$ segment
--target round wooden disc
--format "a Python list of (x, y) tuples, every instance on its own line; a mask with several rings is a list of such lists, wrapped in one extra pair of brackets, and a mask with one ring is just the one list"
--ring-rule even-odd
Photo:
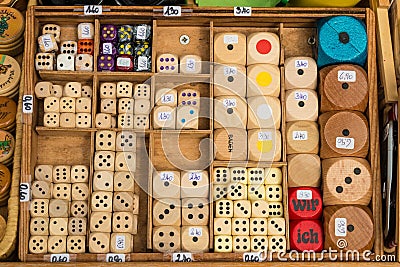
[(317, 154), (319, 149), (319, 135), (318, 126), (316, 122), (306, 121), (297, 121), (295, 122), (291, 122), (287, 123), (287, 131), (286, 135), (287, 145), (287, 154), (301, 154), (306, 153)]
[[(367, 120), (363, 114), (359, 112), (349, 111), (341, 111), (339, 112), (330, 112), (322, 114), (319, 119), (321, 127), (321, 150), (320, 157), (325, 159), (326, 158), (348, 156), (363, 157), (363, 158), (367, 156), (369, 144), (369, 132)], [(336, 143), (341, 138), (347, 138), (345, 143)], [(350, 143), (352, 139), (354, 141)]]
[(331, 248), (338, 250), (357, 250), (362, 252), (367, 250), (371, 250), (373, 246), (374, 230), (374, 225), (372, 219), (371, 212), (367, 207), (361, 206), (330, 206), (324, 208), (324, 220), (325, 242), (325, 249)]
[(288, 187), (299, 187), (303, 186), (318, 187), (320, 186), (321, 178), (321, 162), (319, 156), (314, 154), (297, 154), (293, 155), (288, 155)]
[(14, 138), (11, 133), (8, 132), (3, 130), (0, 130), (0, 162), (5, 162), (11, 158), (14, 152), (15, 144)]
[(11, 174), (9, 170), (5, 165), (1, 164), (0, 165), (0, 196), (2, 196), (8, 192), (10, 188), (11, 180)]
[(340, 158), (328, 159), (322, 161), (323, 181), (324, 205), (355, 204), (364, 205), (368, 205), (372, 196), (372, 180), (370, 167), (368, 161), (364, 159), (348, 157), (344, 157)]
[(4, 95), (9, 92), (15, 90), (18, 86), (20, 80), (21, 72), (20, 66), (18, 62), (12, 57), (5, 55), (1, 54), (0, 57), (0, 95)]
[(0, 7), (0, 19), (2, 22), (0, 29), (0, 44), (8, 44), (13, 42), (22, 36), (25, 28), (25, 21), (23, 15), (17, 10), (13, 8), (9, 7)]
[(0, 97), (0, 128), (2, 129), (7, 128), (11, 126), (15, 123), (16, 114), (17, 110), (17, 106), (14, 100), (11, 99), (7, 97), (1, 96)]
[[(335, 66), (330, 66), (325, 68), (320, 71), (320, 82), (321, 106), (321, 112), (325, 112), (333, 110), (355, 110), (364, 112), (368, 103), (368, 87), (367, 74), (363, 68), (359, 66), (346, 64)], [(344, 75), (342, 71), (347, 71), (355, 74), (355, 79), (351, 81), (339, 81), (339, 76)]]
[(290, 90), (286, 92), (286, 122), (303, 120), (310, 121), (316, 121), (318, 118), (318, 96), (315, 90), (300, 89)]
[(5, 234), (6, 229), (7, 225), (7, 223), (4, 217), (0, 215), (0, 241), (2, 240)]
[(317, 86), (317, 65), (314, 59), (309, 57), (293, 57), (285, 60), (285, 90), (296, 89), (308, 89), (315, 90)]

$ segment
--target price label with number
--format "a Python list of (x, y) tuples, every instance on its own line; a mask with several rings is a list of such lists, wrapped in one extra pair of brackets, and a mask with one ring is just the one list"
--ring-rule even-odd
[(236, 6), (238, 7), (234, 7), (234, 15), (237, 16), (251, 16), (252, 14), (252, 8), (250, 7), (242, 7)]
[(139, 39), (143, 40), (146, 39), (147, 31), (147, 26), (143, 25), (139, 25), (138, 27), (137, 25), (137, 29), (136, 38)]
[(335, 218), (335, 236), (344, 237), (347, 235), (347, 219), (345, 218)]
[(108, 253), (106, 256), (106, 262), (125, 262), (125, 254), (120, 254)]
[(113, 49), (113, 45), (110, 43), (104, 43), (102, 44), (103, 48), (103, 54), (108, 55), (112, 54)]
[(181, 7), (179, 6), (164, 6), (163, 9), (163, 15), (169, 17), (176, 17), (181, 16)]
[(126, 244), (124, 243), (126, 243), (125, 236), (121, 235), (117, 235), (116, 238), (115, 242), (115, 246), (117, 250), (124, 250), (126, 248)]
[(307, 101), (308, 99), (308, 92), (300, 91), (296, 92), (295, 92), (294, 96), (295, 100), (302, 101)]
[(102, 6), (100, 5), (85, 5), (84, 8), (84, 15), (101, 15), (102, 13)]
[(171, 120), (172, 116), (171, 117), (171, 112), (159, 112), (158, 115), (158, 120), (161, 121), (167, 121)]
[(261, 252), (248, 252), (243, 254), (243, 262), (261, 262), (263, 261), (261, 256)]
[(50, 257), (50, 262), (70, 262), (70, 255), (68, 254), (51, 254)]
[(193, 258), (192, 253), (173, 253), (172, 258), (172, 262), (193, 262)]
[(174, 174), (171, 172), (161, 172), (160, 175), (160, 180), (163, 181), (168, 181), (170, 182), (174, 180)]
[(202, 173), (200, 172), (190, 172), (189, 175), (189, 181), (201, 181), (202, 179)]
[(188, 58), (186, 62), (186, 71), (189, 72), (194, 72), (196, 71), (195, 66), (195, 59), (193, 58)]
[(50, 34), (45, 34), (44, 36), (43, 34), (41, 38), (40, 38), (42, 46), (44, 47), (45, 52), (48, 52), (54, 50), (56, 44), (53, 43), (52, 39)]
[(235, 67), (225, 66), (224, 69), (224, 75), (227, 76), (233, 76), (237, 75), (237, 67)]
[(259, 132), (258, 135), (258, 140), (261, 141), (268, 141), (272, 140), (272, 132)]
[(300, 69), (304, 69), (308, 68), (308, 60), (304, 59), (299, 59), (301, 60), (295, 60), (295, 68)]
[(26, 202), (30, 201), (30, 184), (28, 183), (20, 183), (19, 190), (20, 202)]
[(338, 81), (341, 82), (356, 82), (356, 72), (354, 71), (347, 71), (339, 70), (338, 73)]
[(312, 191), (310, 190), (298, 190), (297, 193), (297, 199), (300, 200), (311, 200), (312, 198)]
[(224, 43), (227, 44), (237, 44), (238, 42), (238, 35), (228, 34), (229, 35), (224, 35)]
[(348, 149), (349, 150), (354, 149), (355, 143), (355, 142), (354, 138), (337, 137), (336, 140), (336, 148), (344, 149)]
[(173, 103), (175, 101), (174, 96), (173, 94), (164, 94), (166, 95), (162, 95), (161, 99), (161, 103), (165, 104), (169, 103)]
[(202, 235), (202, 228), (194, 227), (190, 227), (189, 230), (189, 236), (194, 237), (201, 237)]
[(292, 136), (294, 141), (303, 141), (308, 140), (308, 132), (306, 131), (293, 131)]
[(144, 70), (148, 70), (148, 64), (149, 62), (148, 57), (144, 56), (140, 56), (137, 58), (137, 62), (138, 70), (140, 71)]
[(23, 103), (23, 113), (33, 113), (33, 95), (24, 95), (22, 99)]
[(236, 107), (237, 105), (236, 99), (223, 99), (223, 104), (225, 108), (229, 108)]

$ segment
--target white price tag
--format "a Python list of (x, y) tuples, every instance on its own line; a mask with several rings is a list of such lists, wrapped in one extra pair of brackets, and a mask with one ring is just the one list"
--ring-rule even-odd
[(258, 140), (261, 141), (267, 141), (272, 140), (272, 132), (259, 132), (258, 135)]
[(144, 70), (148, 70), (148, 57), (144, 56), (139, 56), (137, 60), (138, 60), (138, 69), (139, 71)]
[(163, 15), (169, 17), (174, 17), (181, 16), (181, 7), (179, 6), (164, 6), (163, 9)]
[(100, 5), (85, 5), (84, 8), (84, 15), (101, 15), (102, 13), (102, 6)]
[(174, 174), (171, 172), (161, 172), (160, 175), (160, 180), (163, 181), (168, 181), (170, 182), (174, 180)]
[(252, 8), (250, 7), (242, 7), (236, 6), (238, 7), (234, 7), (234, 15), (237, 16), (251, 16), (252, 14)]
[(125, 262), (125, 254), (120, 254), (108, 253), (106, 256), (106, 262)]
[(297, 193), (297, 199), (300, 200), (311, 200), (312, 198), (312, 191), (310, 190), (298, 190)]
[(102, 49), (103, 54), (108, 55), (112, 54), (113, 46), (111, 43), (103, 43), (103, 51)]
[(224, 75), (227, 76), (233, 76), (237, 75), (237, 67), (233, 67), (225, 66), (224, 69)]
[(20, 183), (19, 190), (20, 202), (26, 202), (30, 201), (30, 184), (28, 183)]
[(146, 38), (147, 32), (147, 27), (143, 25), (141, 25), (137, 27), (137, 29), (136, 38), (139, 39), (144, 40)]
[(24, 95), (22, 99), (23, 105), (23, 113), (33, 113), (33, 95)]
[(347, 219), (345, 218), (335, 218), (335, 236), (344, 237), (346, 237), (347, 233)]
[(248, 252), (243, 254), (243, 262), (261, 262), (263, 261), (261, 256), (261, 252)]
[(162, 95), (161, 99), (161, 103), (165, 104), (169, 103), (173, 103), (174, 101), (174, 95), (172, 94), (164, 94), (166, 95)]
[(172, 262), (193, 262), (193, 258), (192, 253), (186, 253), (180, 252), (182, 253), (173, 253), (172, 258)]
[(53, 50), (55, 48), (55, 44), (53, 42), (51, 38), (51, 35), (50, 34), (46, 34), (42, 36), (41, 41), (44, 48), (45, 52), (49, 52)]
[(125, 236), (119, 235), (116, 236), (115, 246), (117, 250), (124, 250), (126, 247), (125, 240)]
[(171, 117), (171, 112), (159, 112), (158, 115), (158, 120), (161, 121), (167, 121), (171, 120), (172, 116)]
[(189, 230), (189, 236), (194, 237), (201, 237), (202, 235), (202, 228), (194, 227), (190, 227)]
[(119, 57), (117, 59), (117, 66), (122, 67), (130, 67), (131, 63), (131, 59), (127, 58)]
[(50, 257), (50, 262), (70, 262), (70, 255), (65, 253), (66, 254), (51, 254)]
[(302, 101), (307, 101), (308, 99), (308, 92), (300, 91), (296, 92), (295, 92), (294, 96), (295, 100)]
[(347, 71), (339, 70), (338, 73), (338, 81), (341, 82), (356, 82), (356, 72), (354, 71)]
[(336, 137), (336, 148), (344, 149), (348, 149), (349, 150), (354, 149), (355, 143), (355, 142), (354, 138)]
[(292, 136), (294, 141), (303, 141), (308, 140), (308, 132), (306, 131), (293, 131)]
[(202, 179), (202, 173), (200, 172), (189, 172), (189, 181), (201, 181)]
[(225, 108), (230, 108), (235, 107), (237, 106), (236, 99), (223, 99), (223, 104)]
[(81, 33), (82, 37), (85, 38), (89, 38), (89, 39), (94, 35), (91, 31), (91, 27), (87, 24), (82, 24)]
[(191, 58), (188, 58), (186, 62), (186, 71), (189, 72), (194, 72), (196, 71), (195, 66), (195, 59)]
[(227, 44), (237, 44), (238, 42), (238, 35), (224, 35), (224, 43)]
[(300, 69), (304, 69), (308, 68), (308, 60), (304, 59), (302, 60), (295, 60), (295, 68)]

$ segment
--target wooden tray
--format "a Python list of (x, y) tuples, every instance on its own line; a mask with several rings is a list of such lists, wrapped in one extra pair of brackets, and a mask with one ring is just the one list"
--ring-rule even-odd
[[(96, 113), (98, 102), (97, 89), (101, 81), (129, 81), (142, 82), (150, 79), (153, 93), (155, 88), (164, 84), (190, 83), (201, 91), (201, 95), (212, 98), (213, 64), (202, 75), (180, 75), (155, 74), (155, 58), (159, 53), (172, 52), (178, 56), (189, 54), (200, 54), (203, 60), (213, 62), (213, 38), (216, 33), (230, 30), (242, 32), (246, 34), (267, 29), (274, 31), (281, 37), (281, 75), (284, 82), (283, 61), (286, 57), (299, 56), (308, 56), (315, 57), (315, 51), (307, 42), (308, 37), (316, 36), (316, 21), (321, 18), (337, 15), (350, 15), (364, 20), (367, 26), (369, 40), (368, 60), (369, 104), (367, 114), (370, 121), (370, 149), (369, 158), (373, 175), (373, 197), (370, 206), (374, 215), (375, 234), (374, 253), (379, 255), (383, 253), (381, 223), (381, 201), (380, 182), (376, 59), (375, 22), (373, 12), (368, 9), (349, 9), (269, 8), (253, 8), (252, 17), (234, 17), (231, 8), (182, 8), (182, 17), (164, 18), (161, 7), (113, 7), (103, 6), (103, 14), (98, 16), (83, 16), (83, 7), (31, 7), (27, 14), (27, 33), (25, 94), (34, 95), (34, 86), (40, 80), (64, 82), (71, 81), (84, 81), (93, 85), (92, 116)], [(61, 41), (76, 36), (76, 25), (81, 22), (92, 22), (95, 26), (95, 48), (94, 65), (96, 70), (97, 55), (99, 51), (99, 26), (104, 23), (127, 24), (148, 23), (153, 26), (152, 72), (147, 73), (99, 72), (34, 71), (34, 58), (37, 51), (36, 41), (42, 25), (48, 23), (55, 23), (60, 25), (62, 29)], [(231, 165), (252, 167), (260, 163), (251, 161), (235, 162), (214, 161), (214, 153), (212, 144), (213, 132), (213, 102), (203, 102), (201, 112), (210, 118), (200, 118), (199, 130), (185, 130), (180, 132), (173, 130), (155, 130), (151, 127), (140, 135), (137, 154), (142, 168), (138, 168), (141, 179), (136, 182), (142, 189), (136, 193), (140, 194), (139, 232), (135, 239), (134, 252), (126, 255), (126, 261), (171, 261), (171, 254), (152, 253), (152, 203), (151, 190), (153, 170), (178, 170), (179, 168), (202, 169), (206, 168), (211, 174), (214, 167)], [(83, 129), (50, 129), (43, 126), (41, 101), (35, 99), (33, 115), (24, 114), (24, 122), (23, 141), (24, 147), (21, 182), (32, 182), (35, 164), (59, 164), (69, 160), (69, 164), (80, 163), (88, 164), (93, 170), (94, 136), (97, 128)], [(29, 203), (21, 203), (19, 257), (23, 261), (49, 261), (50, 254), (30, 254), (28, 250), (29, 230)], [(195, 261), (242, 261), (242, 253), (215, 253), (193, 254)], [(261, 163), (282, 167), (284, 176), (284, 195), (285, 217), (288, 225), (287, 200), (286, 143), (283, 138), (282, 161), (273, 163)], [(184, 157), (189, 160), (197, 160), (201, 155), (201, 160), (185, 165), (180, 154), (171, 152), (168, 148), (162, 150), (163, 139), (174, 140), (178, 143)], [(71, 254), (71, 261), (105, 261), (105, 254)], [(186, 47), (168, 40), (174, 40), (182, 34), (190, 34), (192, 43)], [(283, 81), (281, 87), (282, 118), (285, 118), (285, 96)], [(286, 131), (286, 122), (282, 120), (281, 131), (284, 138)], [(61, 155), (59, 151), (70, 150), (70, 155)], [(210, 231), (210, 247), (213, 247), (213, 235)], [(212, 211), (209, 224), (213, 223)]]

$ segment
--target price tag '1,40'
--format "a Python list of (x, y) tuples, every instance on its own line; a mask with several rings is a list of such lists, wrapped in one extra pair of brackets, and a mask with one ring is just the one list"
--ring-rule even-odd
[(102, 13), (102, 6), (100, 5), (85, 5), (84, 8), (84, 15), (101, 15)]

